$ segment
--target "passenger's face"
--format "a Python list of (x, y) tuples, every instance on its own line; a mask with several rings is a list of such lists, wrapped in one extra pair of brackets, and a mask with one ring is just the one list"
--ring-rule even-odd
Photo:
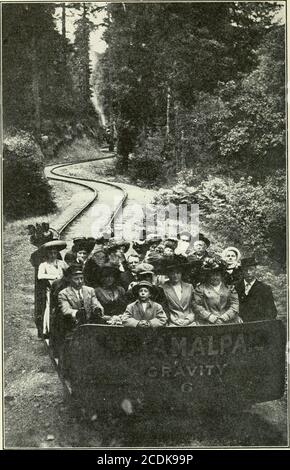
[(235, 261), (236, 263), (237, 257), (237, 256), (235, 252), (233, 251), (228, 251), (225, 258), (226, 261), (229, 265), (234, 263)]
[(253, 281), (256, 277), (257, 273), (257, 270), (255, 266), (249, 266), (251, 267), (244, 268), (243, 271), (245, 280), (249, 282)]
[(48, 251), (48, 260), (51, 262), (56, 260), (58, 256), (58, 251), (56, 249), (52, 249)]
[(193, 246), (194, 250), (197, 254), (203, 254), (206, 250), (206, 244), (202, 241), (196, 241)]
[(124, 261), (125, 258), (124, 253), (123, 247), (119, 247), (117, 251), (116, 252), (117, 256), (119, 257), (120, 261)]
[(150, 293), (149, 289), (145, 287), (141, 287), (138, 293), (139, 297), (139, 298), (141, 301), (145, 301), (149, 299), (150, 297)]
[(83, 274), (74, 274), (71, 278), (71, 283), (72, 287), (78, 290), (83, 286), (84, 282)]
[(189, 243), (190, 241), (190, 237), (187, 235), (182, 235), (181, 234), (180, 239), (182, 242), (186, 242)]
[(113, 252), (109, 254), (108, 259), (109, 257), (109, 262), (114, 265), (119, 265), (120, 261), (120, 259), (117, 253), (115, 252)]
[(136, 268), (139, 263), (139, 258), (135, 257), (130, 257), (128, 260), (128, 266), (130, 271), (134, 273), (136, 272)]
[(106, 261), (106, 257), (105, 253), (101, 252), (100, 253), (96, 253), (94, 256), (94, 260), (95, 262), (98, 266), (102, 266), (104, 265)]
[(110, 287), (114, 285), (115, 283), (115, 277), (112, 275), (107, 275), (103, 280), (103, 285), (106, 287)]
[(86, 260), (88, 256), (88, 254), (86, 250), (79, 250), (77, 253), (77, 261), (81, 261), (79, 262), (84, 263)]
[(164, 250), (163, 255), (164, 253), (164, 256), (168, 257), (173, 256), (174, 252), (172, 248), (168, 247), (165, 247)]
[(172, 284), (176, 284), (180, 282), (181, 282), (182, 278), (182, 273), (179, 271), (172, 271), (168, 273), (168, 275), (169, 279)]
[(221, 283), (222, 279), (221, 275), (218, 271), (217, 273), (212, 273), (209, 277), (209, 284), (213, 286), (217, 286)]

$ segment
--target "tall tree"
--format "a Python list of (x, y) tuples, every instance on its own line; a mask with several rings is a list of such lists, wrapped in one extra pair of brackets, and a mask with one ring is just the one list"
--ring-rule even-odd
[(140, 134), (145, 135), (148, 129), (161, 128), (174, 131), (175, 110), (179, 109), (178, 103), (184, 107), (191, 107), (195, 102), (200, 92), (213, 93), (219, 82), (225, 82), (251, 70), (256, 63), (256, 57), (253, 51), (259, 44), (277, 9), (276, 4), (264, 3), (239, 4), (241, 2), (225, 3), (196, 3), (127, 4), (125, 10), (121, 4), (112, 4), (108, 5), (107, 27), (103, 37), (109, 45), (102, 59), (103, 81), (101, 85), (104, 107), (108, 115), (114, 116), (118, 131), (119, 151), (125, 158), (134, 147)]
[(78, 102), (81, 114), (87, 114), (92, 108), (91, 99), (92, 95), (91, 78), (90, 47), (90, 33), (97, 27), (94, 21), (92, 20), (96, 12), (100, 11), (103, 7), (95, 6), (97, 5), (83, 2), (74, 6), (79, 12), (79, 17), (75, 22), (76, 29), (75, 32), (75, 42), (74, 40), (75, 52), (74, 57), (75, 69), (74, 76), (75, 74), (76, 85), (78, 92)]

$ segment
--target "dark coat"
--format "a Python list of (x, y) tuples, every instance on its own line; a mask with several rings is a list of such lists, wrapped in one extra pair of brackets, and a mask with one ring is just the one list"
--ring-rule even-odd
[(240, 305), (240, 316), (244, 322), (248, 322), (262, 320), (272, 319), (276, 318), (277, 314), (277, 310), (275, 305), (273, 296), (271, 288), (266, 284), (260, 281), (256, 280), (249, 292), (248, 295), (245, 295), (245, 287), (244, 280), (242, 280), (236, 284), (236, 289), (238, 293)]
[(133, 282), (137, 282), (137, 276), (134, 276), (131, 271), (127, 270), (128, 271), (121, 272), (120, 277), (120, 283), (123, 288), (127, 291), (128, 288), (132, 281)]
[(230, 274), (227, 270), (224, 274), (224, 283), (229, 286), (232, 285), (236, 286), (236, 284), (242, 280), (242, 271), (241, 267), (235, 267)]

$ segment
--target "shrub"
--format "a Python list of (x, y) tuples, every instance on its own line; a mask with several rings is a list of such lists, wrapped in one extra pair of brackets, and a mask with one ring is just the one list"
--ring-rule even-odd
[(148, 184), (156, 185), (162, 183), (165, 172), (164, 166), (166, 163), (164, 152), (164, 139), (159, 134), (148, 137), (143, 144), (137, 149), (136, 153), (130, 157), (129, 166), (129, 173), (133, 181), (140, 180)]
[(43, 156), (39, 147), (28, 133), (21, 131), (15, 131), (9, 133), (4, 140), (4, 192), (4, 214), (7, 219), (16, 219), (25, 216), (40, 215), (45, 214), (55, 209), (55, 204), (52, 197), (51, 188), (44, 175), (43, 168)]
[(200, 214), (200, 223), (206, 231), (212, 233), (223, 240), (225, 245), (232, 244), (241, 247), (244, 256), (254, 253), (262, 259), (267, 257), (285, 267), (286, 259), (286, 179), (284, 173), (279, 171), (272, 176), (267, 178), (264, 183), (254, 184), (251, 177), (241, 178), (236, 182), (230, 178), (213, 177), (209, 175), (206, 180), (194, 187), (182, 183), (167, 190), (160, 190), (155, 198), (154, 203), (166, 205), (171, 202), (175, 204), (183, 203), (194, 204), (199, 204)]

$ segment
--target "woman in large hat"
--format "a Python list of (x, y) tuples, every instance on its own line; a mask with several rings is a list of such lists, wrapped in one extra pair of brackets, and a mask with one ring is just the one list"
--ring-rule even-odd
[(195, 322), (194, 313), (192, 309), (193, 293), (193, 286), (183, 280), (185, 274), (189, 266), (185, 257), (181, 255), (174, 255), (174, 257), (169, 259), (165, 259), (161, 267), (163, 273), (167, 275), (169, 280), (162, 286), (167, 302), (167, 311), (169, 319), (169, 326), (194, 326)]
[(83, 269), (84, 275), (85, 285), (92, 287), (96, 287), (100, 285), (100, 280), (102, 268), (108, 261), (108, 256), (105, 250), (102, 246), (98, 246), (94, 251), (89, 257), (86, 262)]
[(224, 262), (217, 259), (212, 258), (206, 260), (202, 267), (202, 271), (204, 278), (204, 282), (196, 286), (194, 293), (194, 299), (193, 306), (196, 316), (196, 320), (198, 324), (203, 325), (234, 323), (243, 323), (239, 316), (239, 304), (238, 295), (233, 286), (226, 286), (224, 282), (224, 277), (226, 266)]
[(39, 249), (39, 257), (45, 259), (45, 261), (39, 264), (37, 280), (38, 278), (38, 284), (37, 288), (38, 292), (42, 292), (42, 304), (36, 314), (36, 324), (39, 337), (47, 336), (49, 331), (50, 301), (50, 289), (51, 285), (55, 280), (63, 277), (64, 271), (67, 267), (65, 262), (58, 258), (60, 251), (66, 248), (67, 244), (63, 241), (59, 240), (53, 240), (42, 245)]
[(73, 240), (72, 252), (75, 253), (76, 257), (76, 262), (82, 266), (83, 267), (87, 260), (89, 255), (93, 249), (95, 245), (95, 239), (90, 237), (88, 238), (83, 237), (81, 238), (77, 238)]
[(112, 316), (119, 315), (123, 312), (126, 305), (125, 294), (125, 290), (120, 284), (120, 273), (119, 269), (112, 265), (107, 262), (102, 268), (100, 279), (100, 286), (95, 288), (95, 292), (98, 299), (102, 305), (104, 309), (104, 314), (100, 320), (102, 322), (106, 322), (110, 320)]

